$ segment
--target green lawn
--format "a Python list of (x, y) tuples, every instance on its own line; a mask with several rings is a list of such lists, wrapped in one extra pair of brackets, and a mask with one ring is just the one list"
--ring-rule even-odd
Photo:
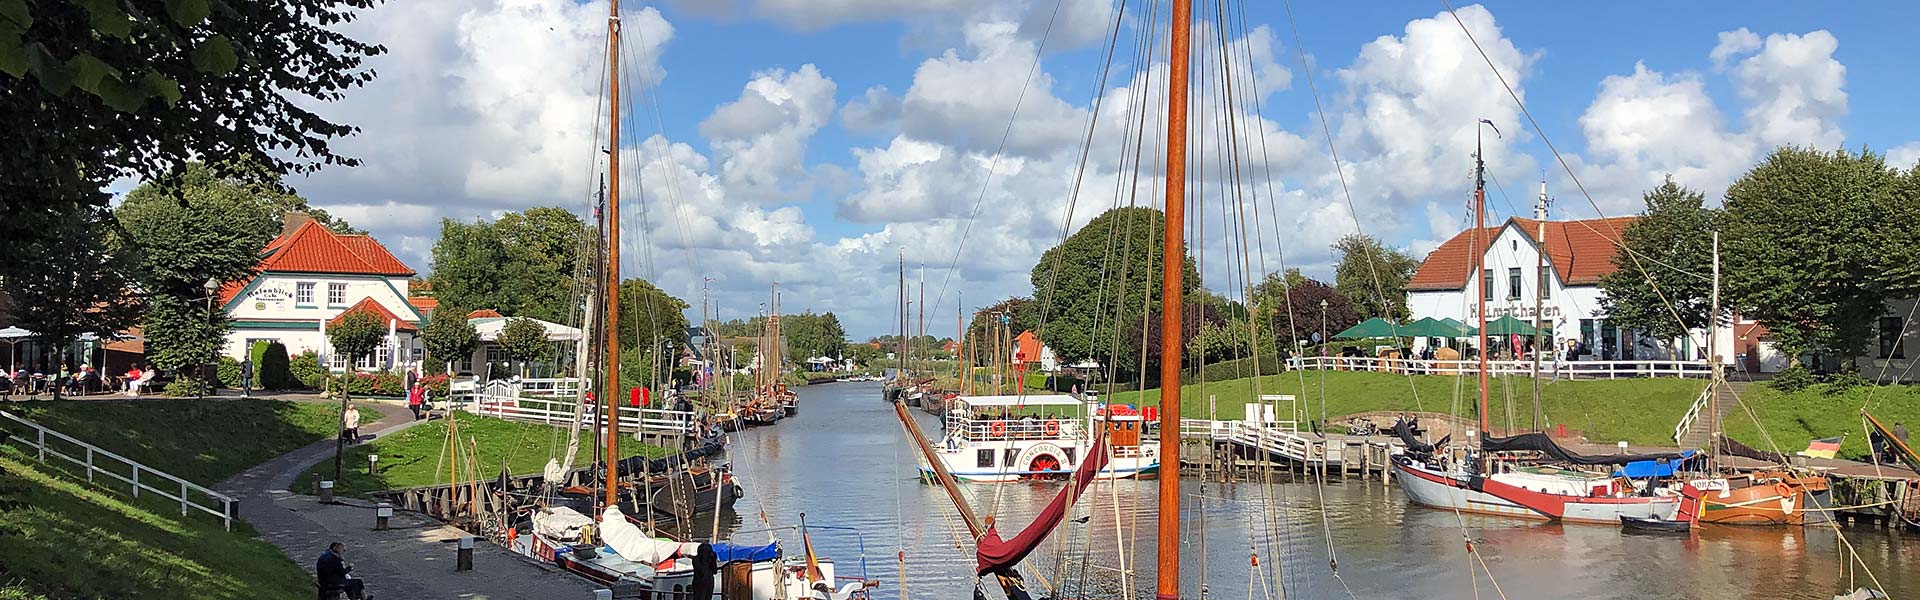
[[(1242, 407), (1258, 394), (1290, 394), (1300, 398), (1304, 420), (1317, 420), (1321, 413), (1322, 383), (1324, 377), (1325, 414), (1330, 418), (1368, 411), (1424, 411), (1472, 416), (1477, 401), (1477, 379), (1470, 377), (1342, 371), (1299, 371), (1260, 377), (1257, 391), (1254, 377), (1206, 382), (1204, 393), (1196, 383), (1182, 386), (1182, 414), (1188, 418), (1209, 418), (1208, 395), (1216, 397), (1212, 419), (1240, 419), (1244, 414)], [(1704, 387), (1704, 380), (1660, 378), (1542, 382), (1543, 408), (1549, 422), (1582, 432), (1596, 443), (1624, 440), (1634, 444), (1672, 445), (1672, 429)], [(1511, 402), (1514, 428), (1524, 428), (1531, 424), (1532, 382), (1526, 378), (1496, 378), (1491, 381), (1490, 410), (1496, 428), (1508, 428), (1506, 406)], [(1107, 401), (1124, 404), (1159, 405), (1160, 389), (1114, 393)]]
[[(442, 484), (447, 482), (447, 467), (442, 458), (446, 444), (447, 428), (445, 420), (434, 420), (349, 449), (345, 457), (342, 478), (336, 482), (336, 493), (350, 496), (388, 489)], [(566, 429), (461, 413), (457, 417), (461, 439), (477, 443), (478, 464), (486, 477), (497, 476), (503, 466), (512, 474), (539, 473), (550, 458), (564, 453), (567, 436)], [(292, 484), (291, 490), (301, 493), (311, 493), (316, 481), (333, 478), (333, 462), (327, 461), (311, 469)], [(664, 448), (642, 445), (628, 437), (621, 440), (622, 456), (661, 456), (668, 452)], [(577, 467), (591, 460), (594, 435), (584, 432)], [(367, 474), (368, 454), (380, 456), (374, 475)], [(462, 480), (469, 478), (463, 471)]]
[[(337, 429), (338, 404), (263, 400), (150, 399), (138, 401), (104, 401), (94, 400), (0, 404), (0, 408), (63, 433), (188, 480), (208, 486), (262, 462), (332, 436)], [(359, 403), (363, 422), (373, 422), (386, 410), (400, 410)]]
[(313, 579), (273, 546), (252, 536), (242, 523), (228, 533), (216, 519), (198, 512), (183, 518), (169, 504), (138, 502), (119, 492), (103, 490), (49, 469), (9, 443), (0, 449), (0, 598), (12, 600), (52, 598), (233, 599), (313, 597)]
[(1781, 452), (1791, 454), (1805, 449), (1809, 440), (1841, 435), (1845, 436), (1840, 457), (1866, 461), (1869, 447), (1865, 425), (1859, 414), (1863, 406), (1890, 429), (1898, 422), (1905, 423), (1910, 430), (1920, 428), (1920, 386), (1907, 385), (1863, 386), (1832, 394), (1827, 385), (1815, 385), (1790, 394), (1779, 392), (1764, 384), (1748, 386), (1741, 396), (1742, 404), (1753, 412), (1752, 417), (1739, 407), (1732, 408), (1723, 423), (1729, 436), (1758, 449), (1772, 450), (1775, 444)]

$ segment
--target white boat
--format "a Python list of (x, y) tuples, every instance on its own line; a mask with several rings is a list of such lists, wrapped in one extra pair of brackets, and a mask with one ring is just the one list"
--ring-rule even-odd
[(1395, 480), (1411, 500), (1420, 505), (1469, 513), (1514, 517), (1523, 519), (1618, 525), (1621, 517), (1648, 518), (1672, 518), (1678, 510), (1682, 499), (1677, 491), (1658, 487), (1650, 497), (1635, 488), (1631, 480), (1565, 469), (1522, 467), (1488, 476), (1475, 475), (1402, 456), (1395, 459)]
[[(1127, 478), (1155, 472), (1159, 468), (1160, 443), (1142, 439), (1142, 417), (1131, 409), (1081, 401), (1063, 393), (1046, 395), (960, 396), (950, 399), (943, 423), (945, 433), (936, 447), (936, 456), (956, 479), (978, 482), (1009, 482), (1027, 479), (1064, 478), (1080, 464), (1094, 445), (1094, 434), (1104, 427), (1113, 456), (1100, 475), (1109, 478)], [(933, 468), (922, 459), (922, 476), (933, 476)]]
[[(616, 508), (610, 508), (597, 522), (570, 509), (558, 508), (533, 517), (532, 535), (522, 536), (511, 544), (511, 550), (551, 563), (612, 590), (614, 598), (692, 598), (697, 558), (704, 544), (660, 539), (647, 536)], [(711, 589), (714, 596), (750, 600), (858, 600), (866, 598), (873, 582), (836, 576), (833, 561), (822, 557), (813, 561), (813, 577), (808, 577), (809, 565), (806, 556), (786, 557), (777, 543), (761, 546), (707, 545), (717, 556)], [(582, 531), (598, 524), (598, 543), (579, 544)], [(736, 595), (729, 590), (747, 591)]]

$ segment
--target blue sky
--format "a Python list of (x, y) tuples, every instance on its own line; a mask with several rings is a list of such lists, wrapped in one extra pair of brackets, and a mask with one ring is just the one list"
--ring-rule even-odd
[[(1136, 74), (1123, 64), (1105, 89), (1096, 89), (1106, 36), (1117, 2), (1060, 1), (1053, 31), (1040, 35), (1057, 3), (1044, 0), (685, 0), (657, 5), (624, 4), (630, 65), (659, 105), (637, 104), (639, 131), (624, 143), (635, 170), (626, 194), (661, 218), (628, 233), (629, 273), (642, 274), (696, 304), (707, 277), (725, 317), (752, 313), (777, 278), (788, 310), (836, 311), (858, 339), (887, 332), (896, 255), (931, 264), (929, 300), (939, 315), (1033, 292), (1027, 273), (1040, 252), (1055, 242), (1095, 92), (1119, 103)], [(1298, 3), (1295, 15), (1353, 192), (1352, 213), (1338, 189), (1286, 16), (1278, 2), (1246, 6), (1255, 33), (1243, 39), (1267, 93), (1261, 105), (1277, 196), (1266, 201), (1288, 264), (1326, 277), (1328, 241), (1358, 229), (1420, 254), (1461, 227), (1474, 120), (1490, 117), (1507, 133), (1487, 153), (1507, 197), (1492, 197), (1490, 211), (1526, 210), (1543, 173), (1559, 217), (1618, 216), (1636, 211), (1637, 194), (1669, 171), (1713, 196), (1768, 149), (1780, 144), (1871, 146), (1911, 165), (1920, 152), (1920, 124), (1909, 108), (1916, 86), (1901, 49), (1920, 7), (1902, 3), (1489, 3), (1459, 6), (1462, 19), (1524, 95), (1530, 110), (1594, 197), (1582, 199), (1439, 3)], [(367, 228), (423, 273), (441, 218), (469, 220), (543, 204), (584, 208), (590, 189), (604, 4), (558, 0), (465, 0), (386, 4), (349, 31), (390, 46), (375, 84), (321, 111), (364, 128), (341, 146), (369, 163), (295, 182), (313, 201)], [(1009, 149), (993, 152), (1033, 52), (1045, 43)], [(952, 279), (943, 271), (977, 198), (982, 205)], [(1077, 226), (1097, 213), (1112, 186), (1086, 193), (1071, 221)], [(1123, 167), (1097, 149), (1088, 168), (1089, 182)], [(1143, 19), (1132, 2), (1121, 23), (1125, 55)], [(1096, 126), (1096, 148), (1106, 149), (1123, 128)], [(1224, 264), (1227, 250), (1214, 240), (1196, 249)], [(1208, 273), (1209, 287), (1229, 287), (1223, 273)], [(1099, 123), (1119, 122), (1110, 104)]]

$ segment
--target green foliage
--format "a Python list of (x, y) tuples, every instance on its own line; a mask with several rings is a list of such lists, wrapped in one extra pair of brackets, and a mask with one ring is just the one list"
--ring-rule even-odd
[(374, 396), (396, 398), (405, 397), (406, 393), (404, 379), (398, 374), (382, 372), (380, 373), (352, 373), (333, 378), (331, 386), (335, 390), (342, 390), (354, 397)]
[(1778, 450), (1790, 455), (1805, 448), (1810, 440), (1844, 435), (1839, 458), (1868, 461), (1869, 443), (1860, 412), (1863, 407), (1889, 428), (1904, 422), (1910, 428), (1920, 421), (1920, 385), (1860, 385), (1836, 390), (1832, 384), (1814, 384), (1791, 392), (1761, 385), (1749, 386), (1740, 394), (1742, 406), (1752, 411), (1735, 409), (1724, 419), (1724, 430), (1728, 436), (1757, 449), (1768, 451)]
[(124, 233), (121, 243), (136, 262), (137, 284), (148, 295), (149, 305), (142, 323), (147, 358), (158, 368), (169, 371), (213, 361), (231, 326), (223, 311), (209, 307), (205, 284), (210, 279), (224, 283), (249, 278), (259, 259), (259, 252), (277, 229), (274, 218), (259, 198), (276, 192), (271, 186), (218, 176), (214, 168), (196, 163), (187, 167), (184, 175), (172, 184), (147, 183), (133, 190), (115, 211)]
[(1195, 341), (1195, 345), (1203, 361), (1211, 363), (1249, 356), (1252, 352), (1249, 327), (1245, 321), (1224, 321), (1203, 324)]
[(314, 390), (321, 389), (327, 375), (327, 369), (319, 364), (317, 352), (307, 351), (298, 356), (291, 358), (288, 363), (288, 372), (294, 382), (304, 389)]
[(216, 367), (217, 379), (221, 386), (231, 389), (240, 389), (243, 385), (239, 361), (229, 356), (220, 356)]
[(543, 360), (550, 356), (554, 349), (553, 345), (547, 338), (545, 327), (535, 320), (526, 318), (514, 318), (507, 322), (496, 342), (514, 361), (522, 363), (522, 372), (526, 370), (526, 363)]
[(480, 342), (477, 332), (466, 316), (467, 312), (444, 304), (433, 313), (422, 332), (423, 341), (429, 357), (433, 358), (432, 364), (438, 366), (460, 358), (472, 356)]
[(1256, 358), (1251, 356), (1205, 364), (1200, 369), (1187, 369), (1182, 372), (1182, 381), (1212, 381), (1247, 378), (1257, 376), (1265, 376), (1279, 374), (1287, 370), (1283, 361), (1276, 355), (1263, 353)]
[(1890, 290), (1903, 289), (1909, 282), (1893, 280), (1880, 271), (1888, 253), (1905, 257), (1919, 241), (1912, 223), (1889, 223), (1889, 216), (1911, 216), (1915, 209), (1895, 209), (1903, 190), (1900, 175), (1886, 166), (1882, 157), (1867, 150), (1857, 154), (1844, 150), (1828, 152), (1786, 146), (1775, 151), (1727, 189), (1723, 237), (1723, 287), (1742, 315), (1763, 323), (1785, 355), (1796, 357), (1812, 350), (1848, 356), (1863, 355)]
[[(248, 401), (183, 399), (166, 401), (114, 402), (81, 401), (33, 403), (10, 406), (8, 411), (147, 465), (195, 482), (216, 483), (258, 464), (330, 437), (337, 431), (338, 404), (298, 402), (258, 399)], [(378, 418), (380, 411), (364, 405), (361, 412), (367, 423)]]
[[(256, 343), (251, 354), (254, 362), (256, 385), (258, 389), (281, 390), (291, 389), (301, 385), (301, 381), (292, 372), (288, 353), (284, 345), (278, 342)], [(315, 365), (317, 371), (317, 358)]]
[[(1113, 362), (1128, 364), (1138, 359), (1128, 345), (1115, 343), (1120, 324), (1137, 323), (1146, 311), (1158, 311), (1162, 277), (1164, 213), (1151, 208), (1116, 208), (1099, 215), (1060, 244), (1044, 252), (1031, 275), (1044, 323), (1037, 331), (1045, 345), (1052, 348), (1060, 362), (1068, 365), (1091, 357), (1105, 364)], [(1200, 287), (1200, 276), (1190, 256), (1183, 252), (1180, 258), (1183, 271), (1182, 295)]]
[(885, 351), (868, 344), (861, 343), (848, 346), (847, 351), (847, 356), (852, 357), (857, 365), (866, 366), (870, 364), (877, 359), (885, 357)]
[(69, 214), (7, 216), (7, 220), (34, 221), (33, 229), (46, 235), (30, 236), (9, 244), (7, 252), (17, 260), (3, 261), (9, 265), (1, 278), (12, 301), (9, 306), (15, 325), (35, 332), (41, 345), (65, 349), (84, 332), (121, 332), (139, 321), (143, 305), (142, 299), (129, 291), (133, 288), (127, 275), (132, 269), (132, 261), (113, 247), (110, 234), (114, 227), (112, 216), (101, 208), (75, 206)]
[(684, 312), (690, 306), (684, 301), (666, 293), (644, 279), (634, 278), (624, 280), (620, 287), (621, 312), (620, 317), (620, 342), (624, 348), (651, 348), (656, 344), (674, 343), (677, 347), (684, 345), (689, 324)]
[(1254, 312), (1262, 328), (1261, 335), (1272, 337), (1276, 346), (1291, 349), (1297, 348), (1300, 342), (1319, 339), (1323, 329), (1328, 337), (1363, 320), (1346, 295), (1331, 286), (1303, 275), (1298, 269), (1290, 269), (1283, 275), (1269, 273), (1253, 290)]
[(799, 314), (783, 316), (780, 321), (782, 334), (786, 341), (789, 356), (784, 357), (791, 363), (799, 364), (812, 357), (824, 356), (832, 358), (842, 356), (846, 350), (845, 332), (835, 315), (831, 312), (817, 315), (810, 311)]
[(326, 164), (358, 164), (336, 152), (332, 142), (356, 130), (311, 112), (305, 102), (330, 102), (373, 78), (362, 61), (385, 50), (340, 33), (339, 28), (378, 0), (222, 3), (199, 0), (0, 0), (0, 119), (8, 125), (0, 135), (0, 205), (0, 239), (14, 241), (49, 235), (14, 217), (31, 214), (66, 214), (75, 206), (102, 207), (109, 201), (108, 184), (117, 179), (163, 181), (179, 175), (180, 165), (203, 157), (252, 159), (265, 169), (222, 166), (222, 175), (274, 175), (310, 172)]
[(1767, 382), (1767, 386), (1785, 393), (1793, 393), (1806, 388), (1816, 383), (1815, 377), (1808, 369), (1801, 365), (1795, 364), (1784, 369), (1777, 373)]
[[(138, 598), (155, 600), (289, 598), (312, 596), (314, 578), (240, 522), (229, 532), (218, 521), (201, 514), (180, 516), (177, 506), (148, 493), (135, 500), (126, 485), (104, 476), (94, 485), (85, 476), (34, 460), (30, 455), (9, 445), (0, 448), (0, 534), (8, 540), (0, 546), (0, 564), (6, 565), (4, 578), (0, 578), (0, 598), (27, 600), (53, 598)], [(86, 552), (113, 560), (75, 560), (74, 541), (86, 539)]]
[[(1009, 297), (974, 312), (967, 326), (966, 333), (968, 340), (976, 340), (976, 343), (988, 343), (992, 340), (991, 327), (995, 319), (1005, 314), (1008, 328), (1015, 334), (1040, 328), (1040, 305), (1031, 298), (1023, 297)], [(984, 365), (990, 360), (990, 356), (980, 357), (980, 364)], [(890, 352), (895, 350), (895, 346), (883, 346), (882, 350)]]
[(200, 396), (209, 389), (203, 387), (201, 382), (195, 378), (182, 376), (174, 378), (166, 384), (162, 391), (165, 396), (179, 398)]
[(334, 351), (346, 359), (350, 366), (362, 358), (373, 354), (384, 338), (386, 331), (385, 325), (369, 310), (354, 310), (342, 314), (336, 323), (331, 323), (327, 329), (326, 336)]
[(1622, 232), (1624, 252), (1616, 252), (1612, 259), (1615, 270), (1603, 276), (1599, 285), (1604, 293), (1601, 302), (1610, 323), (1628, 329), (1648, 332), (1657, 338), (1670, 339), (1685, 335), (1687, 331), (1710, 326), (1711, 297), (1712, 243), (1710, 232), (1716, 228), (1720, 212), (1704, 206), (1704, 194), (1678, 185), (1669, 174), (1663, 184), (1643, 194), (1646, 210)]
[(1842, 371), (1831, 375), (1826, 378), (1825, 393), (1831, 395), (1843, 393), (1858, 388), (1871, 386), (1875, 383), (1855, 371)]
[(575, 277), (584, 251), (591, 250), (589, 230), (579, 217), (564, 208), (536, 207), (521, 213), (507, 213), (493, 222), (464, 223), (448, 219), (442, 221), (441, 234), (432, 251), (434, 269), (431, 278), (436, 296), (445, 305), (495, 309), (507, 316), (524, 316), (555, 322), (569, 322), (578, 309), (574, 302), (576, 284), (590, 280)]
[(1399, 249), (1389, 248), (1373, 237), (1357, 233), (1344, 236), (1330, 247), (1341, 257), (1335, 272), (1335, 288), (1348, 298), (1357, 311), (1361, 320), (1374, 317), (1381, 317), (1402, 323), (1412, 314), (1406, 303), (1406, 285), (1421, 263)]

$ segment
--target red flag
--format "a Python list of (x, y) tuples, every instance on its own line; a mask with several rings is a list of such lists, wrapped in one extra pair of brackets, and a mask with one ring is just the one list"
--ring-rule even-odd
[(641, 388), (630, 388), (630, 406), (638, 407), (642, 405), (642, 392)]

